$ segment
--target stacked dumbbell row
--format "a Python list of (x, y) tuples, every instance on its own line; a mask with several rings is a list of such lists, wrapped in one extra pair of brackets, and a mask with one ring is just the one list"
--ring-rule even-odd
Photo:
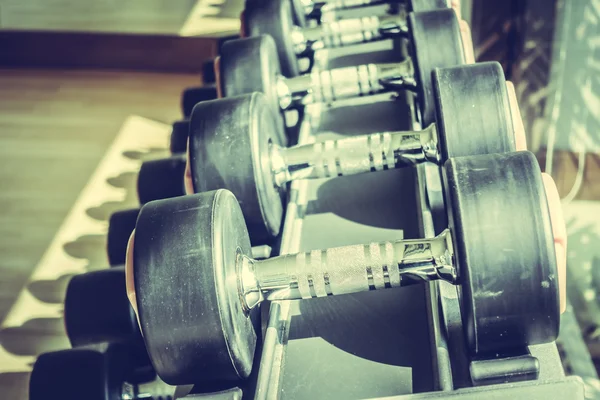
[[(295, 55), (307, 56), (309, 50), (325, 47), (328, 43), (311, 38), (300, 52), (298, 40), (290, 50), (279, 42), (292, 36), (284, 16), (291, 15), (290, 4), (282, 1), (268, 1), (246, 7), (245, 31), (254, 36), (225, 43), (217, 67), (217, 87), (194, 90), (198, 100), (210, 100), (219, 92), (221, 99), (197, 103), (187, 120), (174, 125), (172, 148), (176, 153), (186, 148), (188, 153), (145, 165), (140, 175), (140, 202), (190, 193), (198, 194), (147, 204), (143, 209), (113, 216), (109, 244), (112, 263), (124, 263), (128, 237), (137, 221), (135, 248), (131, 240), (128, 280), (144, 338), (125, 296), (123, 267), (77, 277), (70, 284), (65, 313), (70, 337), (87, 337), (89, 342), (128, 340), (129, 348), (146, 348), (159, 376), (172, 385), (243, 380), (250, 372), (254, 356), (258, 304), (264, 300), (309, 298), (402, 286), (440, 278), (461, 287), (468, 340), (472, 353), (485, 353), (554, 340), (558, 324), (557, 286), (554, 247), (541, 176), (530, 153), (516, 153), (515, 135), (503, 73), (496, 63), (465, 65), (456, 15), (450, 10), (409, 12), (404, 25), (400, 18), (380, 19), (372, 30), (346, 31), (342, 44), (392, 37), (409, 43), (408, 59), (398, 47), (398, 62), (362, 65), (298, 75)], [(438, 163), (444, 176), (448, 228), (432, 239), (380, 243), (257, 260), (258, 245), (271, 244), (280, 233), (288, 183), (296, 179), (324, 178), (405, 167), (424, 162)], [(287, 147), (285, 111), (315, 103), (328, 103), (344, 98), (407, 90), (415, 92), (422, 131), (365, 132), (365, 136)], [(527, 199), (530, 206), (515, 214), (522, 199)], [(184, 301), (184, 307), (174, 307), (169, 298)], [(195, 335), (178, 335), (179, 331), (195, 331)], [(493, 213), (488, 210), (491, 199), (496, 205)], [(515, 231), (514, 221), (524, 222)], [(407, 11), (420, 9), (410, 4)]]

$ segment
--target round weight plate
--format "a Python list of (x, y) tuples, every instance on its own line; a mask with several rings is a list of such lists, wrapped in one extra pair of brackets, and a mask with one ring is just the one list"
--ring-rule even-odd
[(451, 67), (464, 64), (464, 58), (459, 25), (455, 12), (451, 9), (412, 13), (408, 17), (408, 24), (410, 35), (410, 43), (411, 55), (415, 72), (415, 78), (417, 86), (417, 93), (422, 125), (425, 127), (436, 121), (434, 95), (432, 80), (432, 72), (437, 68)]
[[(170, 150), (172, 154), (186, 153), (187, 149), (187, 145), (189, 134), (189, 120), (176, 121), (176, 122), (172, 124), (172, 130), (170, 140)], [(189, 111), (191, 116), (192, 107)], [(185, 116), (189, 118), (189, 115)]]
[(438, 132), (442, 159), (445, 160), (451, 157), (509, 152), (516, 150), (515, 136), (504, 75), (500, 65), (496, 62), (488, 62), (435, 70), (433, 76), (434, 88), (436, 103)]
[(496, 354), (509, 349), (549, 342), (557, 338), (559, 323), (559, 306), (558, 279), (552, 231), (545, 192), (538, 163), (532, 153), (526, 152), (509, 153), (460, 157), (449, 159), (443, 168), (450, 228), (453, 234), (456, 264), (459, 268), (461, 301), (467, 341), (472, 352)]
[(258, 36), (263, 34), (271, 36), (275, 42), (282, 73), (286, 77), (294, 77), (299, 75), (298, 59), (294, 50), (294, 45), (292, 39), (293, 22), (292, 3), (290, 0), (247, 0), (245, 8), (245, 20), (248, 36)]
[(183, 180), (185, 171), (186, 161), (185, 155), (176, 155), (168, 158), (148, 161), (143, 163), (139, 172), (137, 184), (139, 203), (144, 204), (150, 201), (166, 198), (175, 197), (185, 195), (184, 183)]
[(181, 104), (182, 112), (185, 118), (189, 117), (194, 106), (201, 101), (212, 100), (217, 98), (217, 91), (215, 86), (203, 86), (201, 87), (195, 87), (187, 88), (183, 91), (181, 100)]
[(436, 10), (437, 9), (445, 9), (449, 8), (447, 0), (410, 0), (406, 2), (408, 11), (416, 12)]
[(306, 27), (307, 25), (306, 12), (302, 2), (302, 0), (291, 0), (291, 9), (293, 20), (294, 25), (301, 27)]
[(254, 245), (263, 244), (279, 233), (283, 214), (283, 193), (274, 186), (270, 156), (270, 144), (281, 145), (277, 132), (277, 120), (262, 93), (253, 93), (248, 95), (225, 98), (198, 104), (194, 109), (190, 122), (190, 163), (194, 192), (197, 193), (224, 188), (232, 191), (239, 201)]
[(230, 97), (257, 92), (264, 93), (273, 111), (278, 117), (280, 125), (279, 132), (280, 140), (285, 141), (284, 121), (279, 103), (279, 96), (277, 90), (278, 82), (281, 76), (279, 64), (276, 53), (275, 43), (271, 37), (265, 35), (261, 36), (228, 41), (223, 45), (219, 63), (220, 73), (221, 90), (223, 97)]
[[(58, 399), (78, 399), (82, 398), (93, 400), (120, 399), (122, 385), (125, 381), (128, 370), (132, 367), (125, 357), (119, 355), (117, 349), (113, 350), (116, 345), (111, 345), (95, 349), (72, 349), (42, 354), (38, 358), (34, 365), (29, 382), (29, 399), (33, 400)], [(122, 348), (118, 349), (123, 352)]]
[(131, 209), (129, 210), (118, 211), (112, 214), (109, 220), (109, 224), (107, 236), (107, 253), (110, 265), (112, 266), (125, 265), (127, 245), (129, 238), (135, 227), (136, 221), (139, 213), (139, 209)]
[(233, 381), (246, 378), (251, 371), (256, 342), (253, 320), (246, 315), (241, 307), (236, 276), (237, 257), (242, 254), (251, 255), (250, 242), (241, 210), (234, 196), (226, 189), (152, 202), (142, 208), (136, 229), (133, 274), (139, 318), (147, 349), (157, 373), (167, 384), (178, 385), (215, 381)]
[(203, 61), (202, 68), (202, 82), (205, 84), (211, 84), (216, 82), (216, 79), (214, 67), (214, 59), (211, 59), (204, 62)]
[(124, 266), (110, 269), (90, 272), (74, 276), (69, 283), (66, 291), (64, 317), (67, 334), (73, 347), (102, 342), (125, 342), (143, 347), (143, 342), (140, 334), (136, 317), (127, 297), (125, 287), (125, 275)]

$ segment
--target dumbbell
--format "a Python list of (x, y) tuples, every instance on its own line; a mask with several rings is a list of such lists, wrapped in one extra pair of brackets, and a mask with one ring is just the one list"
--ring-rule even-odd
[[(373, 16), (335, 21), (329, 21), (316, 27), (302, 27), (294, 24), (294, 20), (298, 20), (302, 13), (298, 14), (293, 12), (294, 7), (289, 0), (247, 0), (243, 15), (242, 36), (246, 37), (257, 36), (264, 34), (270, 35), (275, 40), (283, 75), (287, 77), (294, 77), (300, 74), (298, 58), (306, 57), (311, 58), (315, 50), (353, 45), (381, 40), (406, 37), (408, 29), (402, 16), (392, 15), (378, 17)], [(432, 0), (408, 0), (404, 2), (408, 11), (429, 11), (433, 9), (448, 8), (446, 1)]]
[(515, 151), (515, 135), (503, 71), (498, 63), (492, 62), (437, 69), (432, 75), (433, 104), (438, 120), (421, 131), (381, 132), (284, 148), (278, 140), (278, 123), (264, 95), (257, 93), (200, 103), (195, 108), (190, 121), (189, 166), (191, 185), (195, 193), (225, 188), (233, 192), (240, 201), (253, 243), (263, 243), (279, 233), (282, 220), (287, 183), (297, 179), (327, 178), (399, 168), (427, 161), (441, 164), (450, 157)]
[[(321, 19), (323, 12), (331, 14), (336, 11), (363, 8), (367, 11), (369, 6), (388, 4), (392, 6), (404, 4), (405, 10), (417, 12), (448, 8), (446, 0), (356, 1), (311, 2), (294, 0), (288, 5), (286, 0), (246, 1), (246, 8), (242, 16), (244, 35), (246, 37), (267, 34), (274, 38), (280, 53), (283, 75), (290, 78), (299, 74), (297, 57), (312, 57), (312, 51), (318, 48), (335, 47), (373, 41), (384, 37), (392, 37), (405, 28), (404, 22), (397, 16), (387, 23), (375, 16), (342, 20), (343, 21), (322, 20), (318, 28), (307, 28), (306, 18)], [(203, 64), (203, 83), (213, 83), (217, 80), (214, 71), (214, 60), (209, 60)]]
[[(313, 103), (330, 103), (336, 100), (386, 92), (394, 93), (405, 90), (415, 91), (417, 95), (422, 125), (426, 126), (435, 121), (435, 115), (431, 72), (436, 68), (455, 66), (464, 63), (463, 48), (458, 21), (452, 9), (409, 14), (408, 21), (411, 50), (411, 57), (400, 63), (382, 64), (367, 64), (354, 67), (338, 68), (326, 71), (317, 72), (288, 79), (281, 76), (274, 42), (268, 35), (229, 41), (223, 45), (219, 65), (220, 72), (218, 86), (222, 98), (255, 92), (265, 92), (274, 110), (278, 110), (284, 119), (283, 111)], [(284, 138), (283, 127), (279, 133)], [(282, 120), (281, 127), (285, 126)]]
[(172, 156), (160, 159), (146, 161), (142, 163), (138, 174), (137, 183), (137, 191), (140, 204), (144, 204), (150, 201), (164, 198), (180, 196), (185, 194), (183, 178), (186, 166), (186, 154), (176, 154)]
[(111, 266), (119, 266), (125, 264), (125, 256), (129, 237), (133, 231), (139, 214), (139, 208), (130, 209), (117, 211), (110, 216), (109, 221), (107, 235), (107, 247), (106, 247), (109, 264)]
[(170, 150), (172, 154), (184, 153), (186, 151), (189, 128), (189, 121), (187, 120), (191, 114), (193, 108), (197, 103), (208, 100), (212, 100), (217, 98), (217, 90), (214, 85), (210, 86), (203, 86), (186, 88), (182, 93), (181, 102), (181, 108), (184, 119), (173, 123), (172, 127), (172, 131), (170, 139)]
[[(178, 384), (215, 379), (238, 380), (248, 376), (255, 355), (257, 306), (265, 300), (307, 299), (399, 287), (441, 279), (458, 286), (466, 341), (473, 356), (488, 357), (526, 346), (554, 341), (557, 335), (559, 323), (558, 275), (550, 215), (539, 166), (533, 154), (526, 151), (451, 158), (443, 165), (444, 193), (449, 227), (436, 237), (348, 246), (280, 256), (258, 261), (250, 258), (250, 240), (240, 206), (231, 192), (220, 190), (148, 203), (141, 210), (127, 268), (128, 291), (138, 315), (147, 349), (159, 376), (169, 384)], [(167, 301), (163, 293), (178, 293), (176, 300)]]
[(132, 372), (135, 368), (127, 348), (120, 344), (104, 344), (93, 347), (63, 350), (40, 355), (34, 365), (29, 384), (29, 400), (59, 399), (68, 400), (129, 400), (144, 399), (169, 400), (173, 398), (174, 389), (161, 382), (138, 382), (132, 379)]
[[(276, 57), (276, 50), (272, 40), (267, 35), (224, 43), (221, 62), (223, 77), (221, 84), (223, 94), (227, 97), (242, 93), (248, 93), (253, 89), (267, 93), (275, 108), (280, 111), (289, 107), (293, 97), (299, 98), (299, 93), (312, 93), (312, 98), (308, 101), (330, 101), (341, 95), (357, 95), (372, 91), (397, 90), (408, 87), (418, 91), (423, 122), (428, 124), (434, 121), (433, 98), (430, 75), (433, 68), (462, 64), (464, 59), (457, 18), (453, 10), (449, 9), (423, 13), (413, 13), (409, 19), (415, 49), (413, 57), (417, 73), (412, 73), (413, 63), (396, 64), (380, 66), (372, 65), (362, 66), (366, 69), (347, 68), (287, 80), (287, 87), (283, 79), (279, 76)], [(157, 161), (150, 161), (143, 164), (138, 180), (138, 194), (142, 204), (148, 201), (186, 194), (181, 177), (183, 166), (179, 157)], [(185, 136), (189, 129), (189, 125), (182, 123), (173, 126), (172, 147), (177, 143), (177, 150), (184, 149)], [(333, 82), (337, 80), (335, 76), (347, 79), (349, 74), (352, 88), (359, 90), (342, 93), (334, 89), (334, 85), (321, 83), (326, 81)], [(377, 73), (377, 68), (386, 69), (387, 76), (391, 81), (377, 89), (379, 77)], [(434, 42), (444, 51), (418, 50), (417, 46), (427, 46), (427, 42)], [(277, 131), (281, 136), (277, 143), (285, 143), (284, 124), (281, 120), (281, 127)], [(315, 91), (318, 87), (325, 95), (318, 97)], [(337, 87), (345, 91), (349, 89), (338, 82)], [(375, 71), (374, 77), (369, 75), (369, 70)], [(331, 90), (330, 94), (323, 91), (324, 87)], [(203, 123), (201, 119), (196, 118), (197, 123)], [(321, 82), (315, 85), (315, 78)], [(309, 96), (302, 96), (302, 102)], [(290, 87), (295, 88), (286, 93)]]
[(64, 310), (64, 318), (67, 335), (73, 347), (78, 347), (105, 342), (118, 342), (130, 345), (132, 349), (136, 349), (138, 356), (138, 365), (149, 365), (149, 361), (146, 356), (143, 342), (135, 314), (128, 301), (126, 293), (124, 266), (83, 273), (75, 276), (68, 283), (65, 297)]
[(181, 108), (184, 118), (188, 118), (194, 106), (201, 101), (210, 100), (217, 98), (217, 88), (213, 85), (208, 85), (204, 86), (191, 87), (187, 88), (183, 91), (181, 101)]
[(412, 11), (421, 11), (447, 7), (447, 2), (444, 0), (425, 0), (408, 2), (401, 0), (343, 0), (323, 1), (301, 0), (292, 0), (292, 12), (294, 24), (303, 27), (307, 26), (307, 19), (313, 19), (321, 22), (322, 16), (338, 11), (348, 10), (383, 5), (388, 5), (392, 7), (407, 3)]

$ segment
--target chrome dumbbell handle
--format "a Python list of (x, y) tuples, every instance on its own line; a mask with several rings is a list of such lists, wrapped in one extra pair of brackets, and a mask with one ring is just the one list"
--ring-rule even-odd
[(313, 103), (324, 103), (329, 104), (337, 100), (375, 94), (391, 90), (385, 82), (394, 81), (394, 90), (404, 87), (412, 90), (414, 86), (414, 70), (411, 58), (399, 63), (375, 64), (370, 64), (319, 71), (289, 79), (281, 78), (277, 86), (281, 109), (286, 109), (294, 104), (305, 105)]
[(288, 300), (321, 297), (410, 285), (415, 283), (440, 279), (456, 284), (457, 278), (457, 270), (454, 266), (454, 255), (450, 230), (446, 230), (435, 238), (425, 239), (404, 240), (348, 246), (275, 257), (267, 260), (258, 261), (241, 254), (237, 257), (238, 283), (245, 308), (249, 310), (264, 300)]
[(121, 387), (121, 396), (120, 400), (140, 400), (144, 399), (151, 400), (173, 400), (175, 388), (166, 384), (159, 380), (149, 382), (138, 384), (132, 384), (125, 382)]
[(318, 50), (325, 48), (335, 48), (348, 46), (376, 41), (389, 37), (401, 35), (406, 36), (408, 29), (406, 24), (404, 18), (397, 16), (371, 16), (364, 17), (331, 21), (313, 28), (303, 28), (295, 27), (292, 33), (292, 39), (296, 54), (301, 57), (307, 56)]
[(387, 132), (329, 140), (315, 143), (284, 148), (275, 145), (271, 146), (271, 162), (274, 181), (277, 186), (281, 186), (288, 182), (298, 179), (314, 179), (357, 174), (399, 168), (427, 161), (438, 161), (437, 128), (433, 124), (421, 131), (409, 131)]

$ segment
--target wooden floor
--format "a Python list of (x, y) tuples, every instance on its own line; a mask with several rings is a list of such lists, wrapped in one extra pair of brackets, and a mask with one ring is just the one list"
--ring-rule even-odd
[(184, 87), (198, 84), (198, 76), (142, 73), (23, 70), (0, 70), (0, 211), (0, 322), (4, 317), (75, 200), (126, 118), (132, 114), (169, 123), (180, 117), (179, 96)]
[(0, 0), (0, 29), (15, 30), (100, 32), (146, 34), (163, 34), (168, 35), (181, 33), (186, 34), (211, 34), (226, 30), (239, 30), (239, 23), (232, 26), (232, 20), (238, 21), (244, 0), (129, 0), (125, 1), (101, 0)]
[(143, 33), (176, 33), (182, 26), (196, 1), (192, 0), (140, 0), (124, 1), (102, 0), (97, 1), (85, 0), (0, 0), (0, 8), (1, 28), (6, 29), (84, 31)]

